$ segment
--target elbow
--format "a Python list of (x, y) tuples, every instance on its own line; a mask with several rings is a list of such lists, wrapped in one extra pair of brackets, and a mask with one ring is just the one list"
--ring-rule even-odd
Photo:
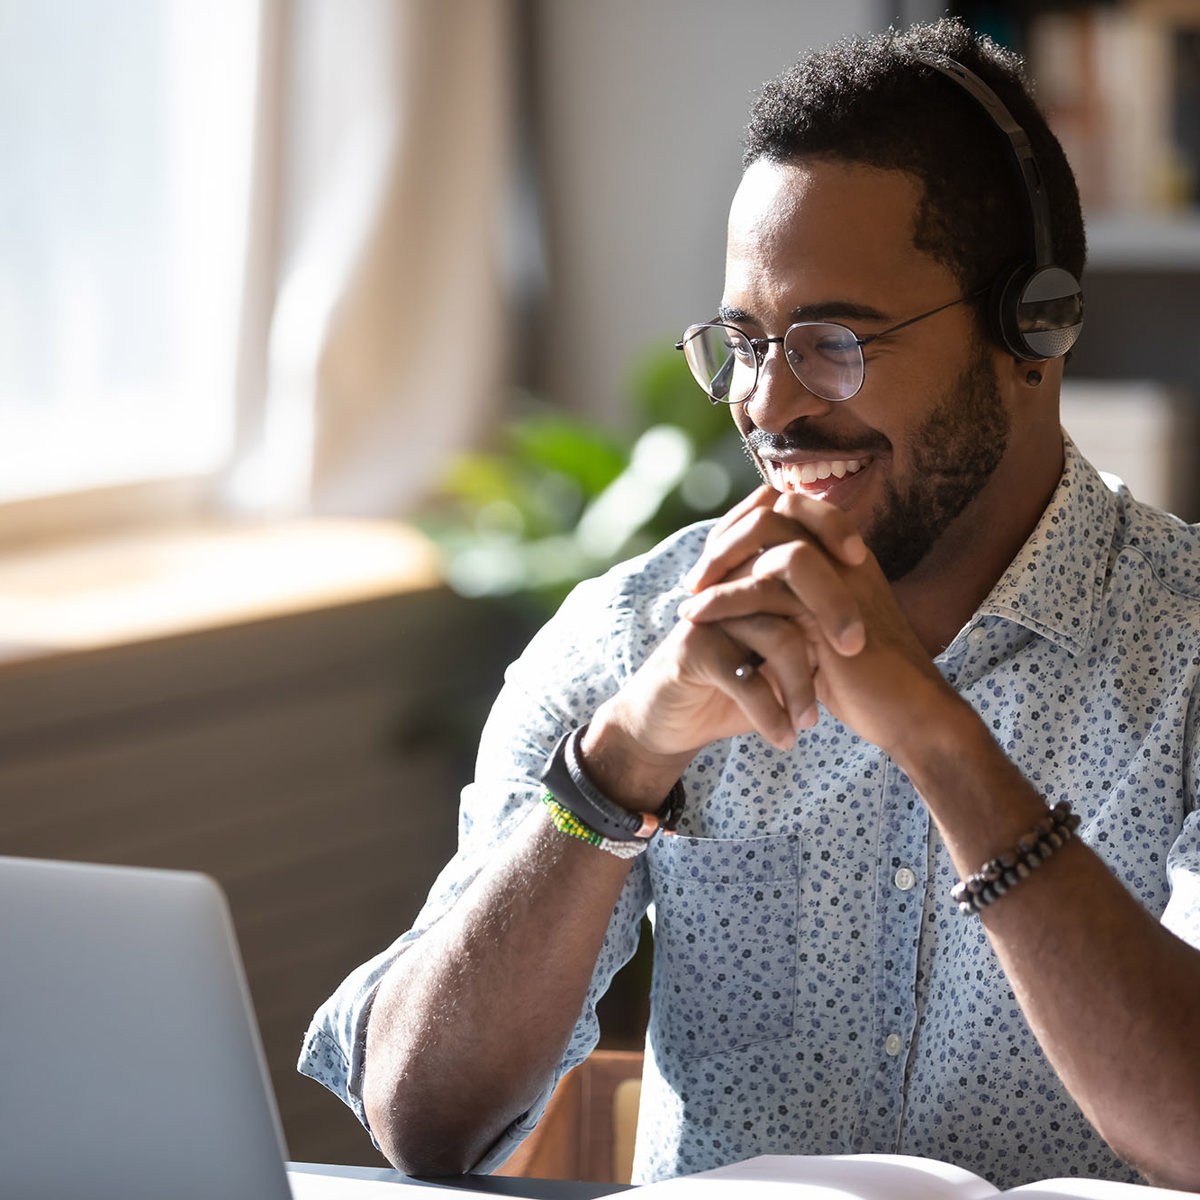
[(468, 1174), (480, 1160), (494, 1139), (464, 1124), (462, 1113), (452, 1104), (441, 1104), (431, 1095), (416, 1096), (417, 1089), (404, 1087), (403, 1076), (389, 1080), (368, 1071), (364, 1078), (363, 1095), (364, 1109), (370, 1129), (385, 1156), (399, 1171), (414, 1177), (439, 1177)]
[(409, 1176), (417, 1178), (440, 1178), (468, 1174), (477, 1158), (464, 1150), (440, 1139), (426, 1140), (419, 1138), (399, 1136), (391, 1140), (390, 1146), (377, 1132), (381, 1147), (389, 1161), (398, 1170)]

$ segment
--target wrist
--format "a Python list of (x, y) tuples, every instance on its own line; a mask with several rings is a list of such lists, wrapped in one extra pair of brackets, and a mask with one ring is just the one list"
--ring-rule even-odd
[(580, 763), (590, 780), (614, 802), (631, 811), (652, 812), (659, 808), (690, 762), (693, 753), (662, 755), (646, 750), (622, 723), (617, 706), (610, 700), (601, 705), (588, 725), (577, 746)]
[(632, 810), (617, 803), (599, 787), (584, 767), (578, 748), (580, 740), (587, 730), (586, 726), (568, 732), (561, 737), (541, 776), (546, 791), (542, 799), (549, 807), (553, 819), (560, 830), (608, 849), (608, 842), (627, 843), (634, 840), (647, 840), (662, 830), (673, 832), (683, 811), (685, 795), (681, 781), (676, 781), (662, 804), (653, 812)]
[(902, 719), (896, 722), (886, 743), (880, 742), (880, 747), (909, 777), (915, 785), (947, 757), (977, 749), (981, 738), (991, 739), (979, 716), (966, 700), (939, 676), (935, 678), (923, 679), (917, 689), (906, 688)]
[(1010, 845), (1046, 813), (1045, 801), (1022, 776), (979, 715), (957, 693), (951, 693), (952, 702), (926, 709), (920, 729), (889, 757), (903, 770), (927, 806), (959, 871), (965, 874)]
[(919, 715), (886, 751), (931, 806), (936, 806), (942, 793), (961, 793), (965, 778), (974, 777), (982, 766), (991, 760), (1006, 764), (1008, 760), (983, 721), (967, 701), (947, 687), (944, 692), (931, 698), (913, 699), (913, 711)]

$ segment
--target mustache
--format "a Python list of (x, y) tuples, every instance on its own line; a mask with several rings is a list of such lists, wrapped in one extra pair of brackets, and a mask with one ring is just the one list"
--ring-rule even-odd
[(839, 437), (826, 431), (800, 426), (796, 426), (774, 434), (756, 427), (743, 436), (746, 449), (755, 454), (777, 455), (800, 452), (833, 454), (858, 451), (884, 451), (891, 445), (888, 439), (878, 432), (871, 432), (851, 440)]

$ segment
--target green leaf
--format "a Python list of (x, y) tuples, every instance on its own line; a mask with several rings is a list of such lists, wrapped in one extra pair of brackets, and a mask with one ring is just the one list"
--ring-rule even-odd
[[(458, 455), (451, 463), (443, 484), (443, 498), (418, 518), (443, 555), (448, 582), (466, 595), (514, 597), (551, 612), (577, 580), (600, 573), (618, 559), (642, 551), (682, 526), (723, 511), (757, 483), (726, 405), (711, 406), (693, 380), (681, 356), (668, 342), (639, 357), (629, 372), (628, 431), (622, 436), (593, 421), (526, 402), (518, 405), (526, 414), (506, 423), (499, 452)], [(683, 462), (671, 453), (672, 446), (686, 447)]]
[(465, 453), (454, 456), (448, 464), (441, 488), (449, 496), (471, 508), (499, 501), (507, 501), (522, 507), (523, 489), (514, 472), (514, 465), (499, 455), (480, 453)]
[(729, 406), (712, 404), (693, 379), (681, 352), (665, 343), (636, 358), (629, 371), (630, 391), (636, 400), (642, 428), (658, 424), (671, 424), (683, 429), (700, 452), (719, 442), (738, 437)]
[(625, 466), (626, 452), (618, 440), (600, 428), (570, 417), (556, 414), (524, 418), (515, 422), (507, 429), (507, 437), (520, 459), (530, 466), (559, 473), (577, 483), (586, 497), (594, 496), (610, 483)]

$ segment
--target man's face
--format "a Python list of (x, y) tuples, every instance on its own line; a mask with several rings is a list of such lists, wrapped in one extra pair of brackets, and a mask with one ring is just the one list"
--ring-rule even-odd
[[(957, 305), (865, 346), (865, 380), (857, 396), (835, 403), (813, 396), (791, 372), (778, 345), (772, 346), (750, 401), (733, 407), (734, 418), (760, 473), (774, 488), (822, 498), (852, 514), (889, 579), (901, 579), (922, 563), (936, 570), (936, 548), (950, 529), (954, 547), (969, 546), (1004, 515), (1003, 496), (986, 494), (1008, 448), (1011, 418), (996, 381), (997, 354), (984, 341), (969, 306)], [(722, 317), (754, 337), (781, 336), (795, 320), (836, 320), (861, 338), (960, 297), (962, 288), (948, 269), (912, 246), (912, 230), (920, 190), (909, 175), (821, 159), (787, 164), (758, 161), (747, 170), (731, 209)]]

